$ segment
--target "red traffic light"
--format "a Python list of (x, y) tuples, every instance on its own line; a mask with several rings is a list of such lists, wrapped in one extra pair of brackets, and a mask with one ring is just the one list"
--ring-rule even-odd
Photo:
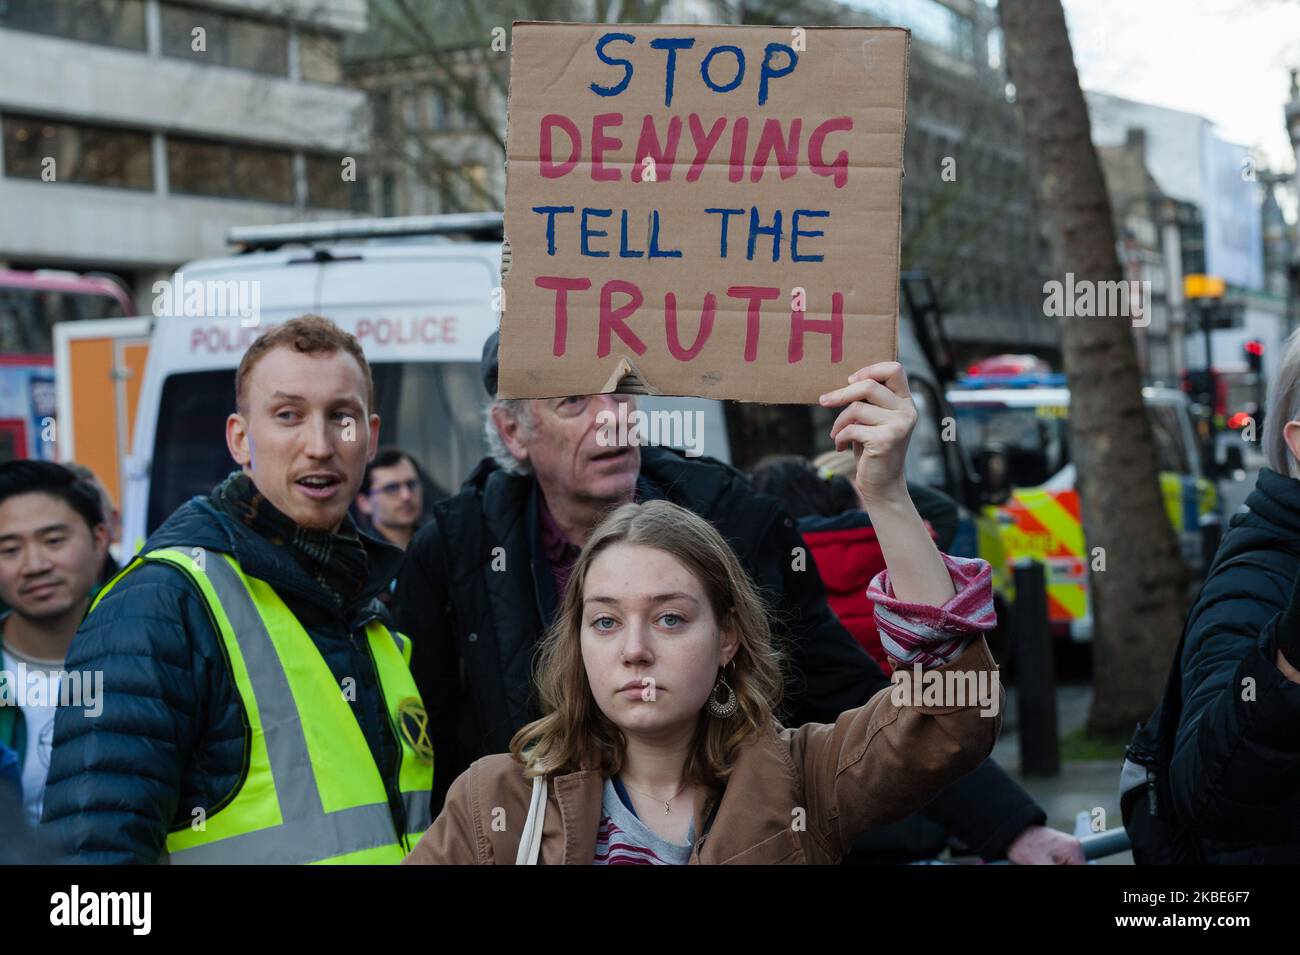
[(1253, 356), (1262, 357), (1264, 350), (1264, 345), (1261, 341), (1255, 340), (1250, 340), (1245, 343), (1244, 348), (1246, 353)]

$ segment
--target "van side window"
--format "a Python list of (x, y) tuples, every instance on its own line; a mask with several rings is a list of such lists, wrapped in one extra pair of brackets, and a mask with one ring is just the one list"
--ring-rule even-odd
[(1175, 406), (1148, 403), (1147, 406), (1156, 442), (1157, 454), (1157, 467), (1159, 471), (1188, 474), (1192, 471), (1189, 452), (1184, 440), (1184, 434), (1180, 426), (1178, 410)]
[(921, 484), (951, 492), (948, 479), (948, 471), (938, 412), (938, 404), (930, 387), (918, 378), (909, 378), (909, 385), (918, 416), (905, 463), (905, 475), (908, 481)]

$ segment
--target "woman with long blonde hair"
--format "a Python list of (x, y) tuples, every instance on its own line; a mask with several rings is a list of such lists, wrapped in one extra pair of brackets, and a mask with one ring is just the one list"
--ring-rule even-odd
[[(516, 733), (509, 753), (480, 759), (453, 783), (442, 812), (406, 861), (412, 863), (666, 864), (836, 862), (857, 834), (918, 809), (989, 755), (1000, 724), (1000, 687), (982, 635), (994, 625), (989, 566), (939, 554), (906, 493), (902, 463), (916, 415), (901, 366), (888, 361), (863, 369), (821, 400), (825, 406), (846, 406), (831, 431), (837, 447), (853, 446), (860, 459), (855, 481), (876, 526), (888, 569), (870, 584), (884, 644), (898, 667), (894, 685), (832, 723), (783, 730), (775, 719), (783, 674), (762, 600), (727, 543), (706, 520), (666, 500), (624, 505), (610, 514), (589, 538), (571, 573), (559, 613), (538, 654), (536, 681), (543, 716)], [(992, 683), (992, 694), (965, 690)]]

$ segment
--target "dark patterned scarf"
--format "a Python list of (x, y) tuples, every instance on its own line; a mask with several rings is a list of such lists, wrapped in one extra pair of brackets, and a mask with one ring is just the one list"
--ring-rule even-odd
[(286, 548), (302, 568), (327, 591), (340, 608), (347, 606), (364, 590), (368, 575), (368, 558), (350, 515), (346, 515), (337, 533), (302, 528), (280, 511), (258, 490), (248, 475), (238, 469), (213, 491), (214, 502), (224, 511), (276, 546)]

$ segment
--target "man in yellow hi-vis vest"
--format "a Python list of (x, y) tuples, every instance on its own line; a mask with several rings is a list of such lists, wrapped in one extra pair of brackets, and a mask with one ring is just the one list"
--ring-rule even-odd
[(225, 439), (238, 469), (206, 497), (193, 497), (153, 533), (138, 556), (101, 591), (73, 641), (68, 665), (105, 674), (99, 714), (66, 707), (57, 716), (44, 819), (52, 836), (81, 861), (201, 863), (398, 863), (428, 825), (434, 761), (424, 708), (409, 672), (410, 641), (388, 629), (376, 596), (386, 588), (402, 561), (401, 550), (357, 532), (347, 512), (377, 446), (379, 427), (369, 366), (356, 339), (320, 317), (306, 316), (281, 325), (255, 340), (239, 365)]

